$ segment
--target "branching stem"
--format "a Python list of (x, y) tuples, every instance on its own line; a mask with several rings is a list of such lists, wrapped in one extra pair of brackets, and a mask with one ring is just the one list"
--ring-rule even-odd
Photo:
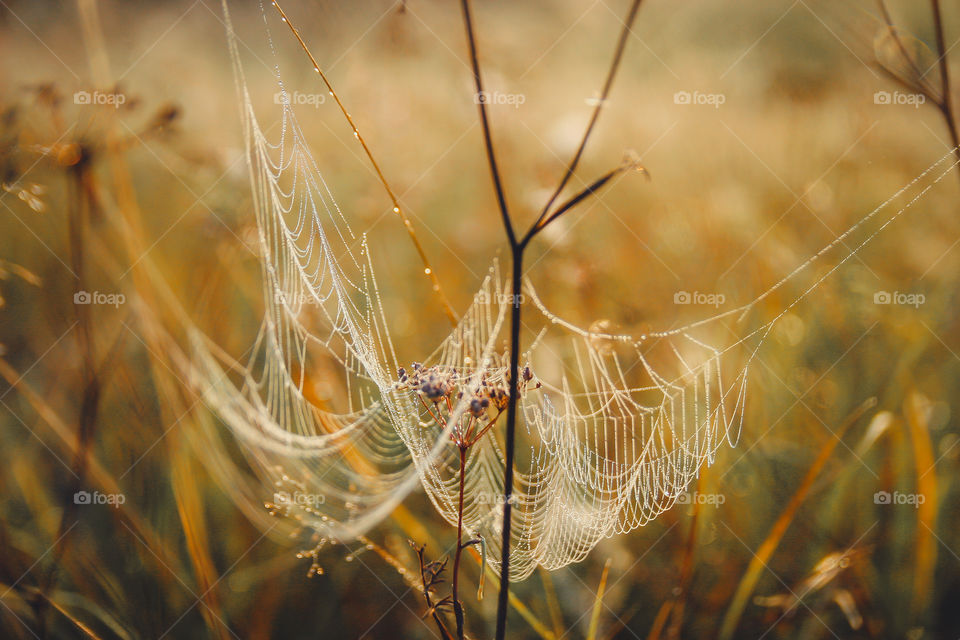
[[(469, 0), (461, 0), (463, 16), (486, 154), (500, 213), (509, 244), (511, 257), (511, 280), (509, 394), (505, 435), (503, 490), (504, 494), (501, 553), (500, 586), (497, 611), (496, 640), (504, 640), (506, 633), (506, 620), (509, 591), (510, 551), (512, 520), (515, 438), (519, 396), (519, 368), (523, 265), (524, 252), (533, 238), (549, 224), (590, 196), (595, 194), (617, 175), (636, 164), (625, 164), (602, 176), (556, 209), (553, 205), (574, 174), (604, 104), (608, 96), (621, 61), (631, 29), (642, 0), (634, 0), (624, 23), (601, 94), (581, 141), (560, 182), (536, 220), (522, 238), (518, 239), (508, 208), (494, 148), (484, 92)], [(461, 550), (460, 527), (458, 527), (457, 561)], [(460, 519), (462, 523), (462, 480), (461, 476), (461, 494)], [(460, 606), (454, 593), (455, 608)], [(463, 473), (463, 462), (461, 457), (461, 474)], [(458, 612), (458, 630), (461, 622)]]
[(958, 135), (957, 125), (953, 111), (952, 100), (952, 88), (950, 80), (949, 68), (940, 2), (940, 0), (931, 0), (936, 38), (938, 61), (940, 71), (942, 90), (942, 101), (939, 105), (948, 128), (955, 153), (960, 161), (960, 135)]

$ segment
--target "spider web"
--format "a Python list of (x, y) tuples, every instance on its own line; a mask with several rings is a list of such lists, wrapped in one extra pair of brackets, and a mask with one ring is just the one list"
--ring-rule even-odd
[[(279, 136), (271, 140), (259, 125), (241, 61), (240, 45), (224, 0), (228, 40), (238, 87), (261, 260), (265, 315), (247, 363), (230, 362), (207, 335), (193, 331), (190, 376), (208, 406), (236, 437), (242, 452), (263, 483), (264, 498), (273, 487), (313, 499), (290, 499), (271, 505), (313, 532), (316, 545), (356, 539), (389, 514), (411, 492), (421, 487), (444, 520), (457, 524), (459, 455), (449, 436), (467, 412), (467, 397), (451, 406), (445, 422), (432, 419), (418, 395), (397, 385), (398, 361), (383, 308), (366, 237), (355, 235), (312, 154), (277, 64), (274, 75), (281, 95)], [(724, 442), (735, 446), (743, 424), (749, 367), (774, 324), (953, 170), (952, 151), (750, 303), (682, 327), (636, 335), (607, 332), (601, 324), (582, 329), (549, 310), (528, 280), (524, 284), (524, 316), (533, 337), (520, 362), (530, 362), (542, 387), (523, 393), (519, 404), (510, 579), (524, 580), (538, 565), (552, 570), (583, 559), (601, 539), (640, 527), (673, 506)], [(510, 292), (495, 261), (468, 309), (423, 365), (462, 373), (470, 387), (487, 380), (506, 385), (509, 356), (501, 350), (509, 328)], [(467, 536), (484, 538), (491, 567), (500, 568), (504, 458), (497, 426), (469, 449), (465, 470), (464, 526)], [(813, 276), (809, 284), (774, 317), (715, 347), (705, 335), (729, 335), (728, 320), (739, 326), (752, 309), (833, 252), (839, 254), (834, 265)], [(310, 381), (323, 377), (346, 406), (336, 409), (310, 395)], [(266, 12), (261, 4), (266, 36), (276, 60)]]

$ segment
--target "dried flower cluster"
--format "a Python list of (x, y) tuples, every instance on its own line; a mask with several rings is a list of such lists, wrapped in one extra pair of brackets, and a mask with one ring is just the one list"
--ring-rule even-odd
[[(478, 384), (474, 382), (475, 372), (457, 368), (434, 366), (426, 367), (414, 361), (409, 371), (402, 367), (398, 370), (397, 388), (414, 392), (440, 428), (445, 428), (450, 417), (461, 402), (467, 403), (462, 416), (450, 434), (457, 446), (468, 447), (481, 438), (507, 408), (510, 395), (510, 372), (505, 369), (492, 376), (486, 372), (482, 373)], [(541, 384), (534, 381), (534, 375), (529, 365), (522, 368), (518, 385), (518, 393), (522, 396), (530, 389), (540, 388)]]

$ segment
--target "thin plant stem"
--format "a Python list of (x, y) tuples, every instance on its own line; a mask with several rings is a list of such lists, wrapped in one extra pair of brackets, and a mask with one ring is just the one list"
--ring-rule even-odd
[(565, 213), (590, 196), (595, 194), (613, 179), (626, 171), (633, 169), (638, 169), (646, 174), (646, 170), (634, 161), (628, 161), (603, 175), (557, 208), (557, 210), (544, 220), (538, 222), (535, 226), (531, 228), (530, 234), (536, 234)]
[(487, 112), (487, 103), (483, 87), (471, 14), (469, 0), (461, 0), (461, 4), (468, 43), (472, 70), (476, 91), (476, 97), (482, 128), (486, 153), (501, 216), (511, 248), (516, 248), (518, 244), (509, 212), (495, 153)]
[(619, 39), (600, 97), (596, 104), (581, 141), (560, 182), (543, 208), (533, 228), (536, 228), (547, 215), (550, 209), (575, 172), (591, 134), (608, 97), (622, 58), (630, 32), (630, 28), (640, 7), (642, 0), (635, 0), (632, 4)]
[(510, 374), (509, 381), (510, 387), (505, 442), (504, 499), (503, 511), (500, 586), (497, 613), (496, 640), (505, 639), (509, 584), (510, 546), (511, 536), (513, 492), (515, 439), (517, 408), (519, 391), (518, 381), (521, 311), (521, 289), (523, 253), (525, 245), (514, 245), (512, 253), (511, 301)]
[(960, 137), (953, 112), (949, 69), (941, 9), (940, 0), (931, 0), (940, 73), (942, 88), (942, 100), (939, 106), (943, 114), (949, 131), (956, 156), (960, 161)]
[(347, 121), (354, 136), (361, 145), (381, 184), (384, 188), (393, 206), (393, 210), (400, 218), (422, 262), (425, 275), (427, 275), (448, 319), (454, 327), (457, 323), (457, 317), (448, 299), (442, 289), (435, 271), (431, 265), (409, 219), (394, 192), (387, 181), (380, 167), (354, 121), (330, 82), (304, 41), (299, 32), (282, 9), (278, 2), (274, 0), (270, 3), (275, 7), (282, 20), (289, 28), (313, 66), (314, 71), (318, 74), (327, 90), (336, 103), (340, 111)]
[(488, 116), (469, 0), (461, 0), (461, 5), (484, 140), (485, 150), (501, 216), (511, 252), (511, 280), (509, 394), (505, 435), (503, 491), (504, 500), (501, 545), (500, 587), (498, 599), (495, 640), (504, 640), (506, 633), (506, 619), (509, 600), (509, 580), (516, 426), (519, 396), (519, 367), (523, 264), (524, 252), (532, 239), (549, 224), (590, 196), (595, 194), (616, 175), (631, 165), (624, 165), (600, 178), (551, 213), (551, 207), (575, 172), (603, 105), (608, 96), (621, 61), (630, 32), (642, 0), (634, 0), (622, 29), (598, 104), (594, 111), (580, 144), (559, 185), (537, 219), (522, 238), (518, 240), (509, 212), (497, 161)]
[[(945, 120), (955, 154), (960, 162), (960, 134), (953, 111), (952, 91), (941, 9), (939, 0), (931, 0), (938, 58), (937, 63), (939, 68), (941, 81), (941, 96), (920, 84), (916, 86), (900, 78), (895, 74), (890, 74), (909, 89), (919, 91), (934, 103)], [(918, 79), (922, 80), (929, 70), (921, 70), (914, 59), (908, 52), (894, 24), (885, 0), (876, 0), (884, 21), (905, 62), (910, 66)], [(960, 166), (958, 166), (958, 176), (960, 176)]]
[(457, 543), (452, 574), (452, 596), (456, 622), (456, 633), (459, 640), (464, 640), (464, 617), (462, 605), (459, 599), (459, 572), (461, 556), (463, 549), (462, 533), (463, 529), (463, 515), (465, 480), (465, 468), (467, 447), (461, 443), (459, 447), (459, 491), (457, 537)]

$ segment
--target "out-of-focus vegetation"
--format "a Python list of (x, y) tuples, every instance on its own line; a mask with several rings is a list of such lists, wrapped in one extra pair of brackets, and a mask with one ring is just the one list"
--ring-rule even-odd
[[(323, 552), (324, 575), (309, 579), (297, 545), (256, 527), (212, 476), (193, 432), (208, 416), (164, 358), (164, 338), (146, 318), (173, 316), (155, 277), (162, 278), (192, 320), (238, 358), (253, 340), (263, 308), (236, 97), (218, 2), (7, 2), (0, 5), (0, 350), (0, 549), (0, 627), (3, 637), (190, 638), (434, 638), (421, 595), (400, 577), (395, 563), (417, 570), (411, 539), (438, 560), (456, 535), (417, 494), (364, 541)], [(949, 176), (778, 324), (752, 370), (744, 433), (737, 448), (725, 448), (695, 488), (706, 504), (678, 506), (641, 530), (603, 542), (585, 562), (517, 584), (509, 638), (730, 637), (956, 638), (960, 633), (960, 542), (958, 514), (960, 347), (957, 288), (960, 263), (959, 173)], [(727, 304), (750, 301), (951, 149), (942, 114), (888, 77), (876, 62), (870, 2), (648, 1), (644, 3), (617, 82), (579, 173), (585, 181), (614, 166), (629, 148), (639, 154), (653, 181), (628, 176), (559, 224), (533, 248), (530, 274), (549, 306), (582, 325), (664, 328), (716, 313), (714, 306), (676, 306), (676, 291), (722, 293)], [(465, 309), (503, 240), (480, 140), (459, 12), (445, 4), (410, 0), (401, 4), (305, 2), (286, 7), (352, 113), (407, 210), (455, 310)], [(603, 77), (626, 2), (482, 2), (475, 9), (488, 88), (509, 97), (489, 108), (511, 202), (519, 220), (534, 218), (576, 146)], [(368, 232), (400, 361), (420, 360), (449, 328), (400, 223), (333, 103), (316, 100), (297, 107), (327, 181), (355, 230)], [(468, 556), (464, 570), (467, 627), (474, 637), (491, 637), (496, 584), (477, 602), (478, 563)], [(272, 33), (285, 76), (304, 95), (323, 95), (303, 54), (287, 32)], [(897, 23), (936, 49), (928, 4), (890, 2)], [(252, 69), (258, 107), (274, 104), (269, 68)], [(255, 2), (233, 8), (240, 32), (264, 28)], [(803, 290), (800, 283), (764, 301), (757, 313), (773, 315)], [(948, 46), (960, 37), (960, 11), (944, 7)], [(122, 104), (86, 104), (79, 93), (123, 96)], [(911, 295), (918, 304), (878, 304), (882, 292)], [(723, 97), (722, 104), (684, 104), (678, 94)], [(102, 296), (84, 305), (77, 292)]]

